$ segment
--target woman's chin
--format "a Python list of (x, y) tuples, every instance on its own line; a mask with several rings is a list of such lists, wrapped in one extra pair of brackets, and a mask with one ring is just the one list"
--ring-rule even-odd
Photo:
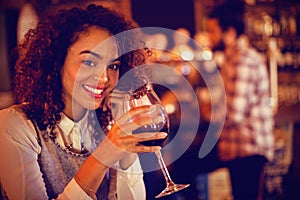
[(95, 110), (101, 107), (102, 105), (102, 101), (94, 101), (92, 105), (91, 103), (90, 106), (89, 104), (90, 110)]
[[(79, 106), (80, 105), (80, 107), (90, 110), (95, 110), (101, 107), (102, 105), (102, 100), (100, 101), (92, 100), (90, 101), (88, 100), (80, 103), (78, 102), (79, 104), (76, 104)], [(74, 107), (74, 104), (73, 105)]]

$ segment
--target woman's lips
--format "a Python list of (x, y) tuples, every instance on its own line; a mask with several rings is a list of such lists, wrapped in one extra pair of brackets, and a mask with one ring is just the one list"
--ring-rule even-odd
[(99, 98), (103, 97), (104, 87), (95, 87), (88, 85), (83, 85), (83, 87), (87, 93), (89, 95), (95, 98)]

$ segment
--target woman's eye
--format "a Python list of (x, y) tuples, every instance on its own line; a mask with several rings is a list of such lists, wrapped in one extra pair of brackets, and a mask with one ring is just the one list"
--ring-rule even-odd
[(120, 64), (119, 63), (116, 63), (109, 65), (108, 68), (114, 70), (118, 70), (120, 66)]
[(84, 60), (83, 59), (83, 63), (86, 65), (91, 66), (96, 66), (97, 64), (91, 60), (86, 60), (88, 59)]

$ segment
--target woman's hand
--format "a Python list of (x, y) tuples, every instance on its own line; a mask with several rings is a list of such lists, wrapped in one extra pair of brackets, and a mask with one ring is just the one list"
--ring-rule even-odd
[[(125, 158), (130, 159), (132, 162), (136, 159), (132, 159), (132, 153), (145, 152), (154, 152), (160, 149), (160, 146), (144, 146), (139, 144), (139, 142), (151, 140), (164, 139), (167, 135), (167, 133), (161, 132), (154, 133), (152, 132), (148, 132), (136, 134), (132, 134), (132, 131), (142, 126), (154, 123), (147, 113), (152, 106), (140, 106), (132, 109), (128, 112), (116, 120), (114, 124), (104, 140), (103, 140), (92, 154), (98, 161), (109, 167), (121, 160)], [(124, 160), (121, 162), (126, 163), (124, 167), (129, 167), (131, 163)], [(157, 119), (158, 121), (161, 119)], [(127, 156), (131, 155), (130, 157)]]

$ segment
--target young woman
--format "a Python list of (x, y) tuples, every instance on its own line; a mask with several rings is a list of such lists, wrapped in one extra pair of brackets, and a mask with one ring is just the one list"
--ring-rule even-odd
[[(135, 137), (129, 133), (138, 127), (151, 122), (146, 115), (140, 115), (147, 112), (149, 107), (143, 107), (133, 110), (111, 123), (111, 117), (109, 110), (102, 109), (105, 98), (115, 87), (120, 77), (133, 67), (143, 63), (146, 55), (143, 49), (127, 52), (123, 49), (135, 44), (134, 37), (117, 38), (113, 35), (135, 28), (121, 16), (101, 6), (89, 5), (86, 9), (74, 8), (67, 10), (61, 10), (55, 15), (40, 21), (35, 29), (28, 32), (23, 42), (18, 48), (18, 59), (16, 63), (16, 74), (14, 82), (15, 94), (17, 104), (0, 111), (0, 184), (3, 197), (10, 199), (99, 199), (145, 199), (145, 191), (141, 167), (136, 152), (153, 152), (160, 148), (156, 146), (147, 147), (135, 144), (142, 141), (166, 137), (166, 133), (159, 133), (155, 134), (141, 133), (141, 137)], [(131, 115), (137, 118), (136, 122), (128, 122)], [(124, 56), (119, 52), (125, 52)]]

